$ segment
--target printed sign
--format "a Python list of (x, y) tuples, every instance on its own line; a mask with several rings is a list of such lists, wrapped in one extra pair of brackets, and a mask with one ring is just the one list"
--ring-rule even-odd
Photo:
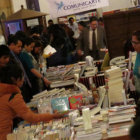
[(48, 6), (50, 9), (50, 14), (53, 18), (60, 17), (73, 14), (85, 11), (99, 8), (104, 7), (109, 5), (109, 1), (107, 0), (47, 0), (48, 4)]

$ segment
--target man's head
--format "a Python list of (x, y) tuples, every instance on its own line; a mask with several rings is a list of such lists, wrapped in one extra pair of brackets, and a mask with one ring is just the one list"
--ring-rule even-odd
[(84, 28), (85, 26), (86, 28), (86, 26), (85, 22), (81, 21), (79, 22), (78, 23), (78, 28), (81, 32)]
[(91, 17), (90, 20), (90, 26), (92, 30), (95, 30), (98, 26), (98, 21), (97, 17), (93, 16), (95, 17)]
[(74, 21), (74, 18), (72, 17), (70, 17), (68, 21), (69, 21), (70, 25), (73, 25)]
[(132, 41), (131, 41), (134, 48), (136, 52), (140, 53), (140, 30), (136, 31), (132, 34)]
[(101, 26), (104, 26), (104, 22), (102, 17), (101, 16), (98, 20), (98, 24)]
[(8, 45), (9, 49), (15, 53), (16, 54), (20, 54), (20, 53), (22, 49), (22, 41), (16, 36), (10, 36), (8, 39)]
[(48, 25), (50, 26), (54, 24), (52, 19), (48, 20)]
[(9, 62), (10, 56), (10, 51), (8, 47), (4, 45), (0, 45), (0, 67), (7, 66), (5, 65)]

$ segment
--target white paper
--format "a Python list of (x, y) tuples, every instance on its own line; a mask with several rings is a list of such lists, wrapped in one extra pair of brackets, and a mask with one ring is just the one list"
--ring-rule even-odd
[(83, 115), (84, 128), (85, 130), (89, 130), (92, 129), (91, 116), (91, 114), (89, 108), (85, 108), (87, 109), (82, 109), (82, 115), (83, 113), (82, 117)]
[(98, 106), (96, 107), (91, 110), (91, 114), (92, 116), (98, 113), (99, 111), (100, 113), (101, 108), (102, 107)]
[(48, 45), (47, 46), (44, 50), (44, 54), (47, 55), (56, 53), (56, 48), (55, 50), (52, 46)]

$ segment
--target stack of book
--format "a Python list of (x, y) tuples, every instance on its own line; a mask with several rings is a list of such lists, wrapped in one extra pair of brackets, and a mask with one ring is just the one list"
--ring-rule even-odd
[(107, 79), (106, 81), (106, 85), (108, 88), (108, 93), (109, 105), (110, 107), (112, 103), (123, 102), (124, 102), (123, 87), (124, 86), (122, 76), (122, 72), (120, 68), (118, 67), (113, 67), (110, 69), (105, 71), (105, 78)]
[(135, 108), (137, 106), (133, 105), (129, 105), (125, 106), (119, 106), (113, 107), (109, 109), (109, 124), (112, 124), (125, 122), (132, 121), (132, 120), (135, 116), (136, 111)]
[(125, 59), (125, 56), (121, 56), (113, 58), (110, 62), (110, 66), (115, 66), (119, 67), (123, 70), (127, 68), (127, 63)]
[[(114, 137), (119, 139), (119, 137), (125, 136), (125, 137), (129, 136), (129, 130), (132, 125), (132, 122), (128, 122), (126, 123), (122, 123), (115, 125), (117, 126), (111, 127), (110, 127), (108, 131), (108, 136), (107, 134), (108, 138), (113, 138)], [(123, 139), (125, 140), (125, 138)]]
[(122, 136), (126, 135), (125, 136), (129, 134), (129, 130), (133, 123), (133, 119), (135, 116), (135, 111), (136, 113), (135, 106), (136, 105), (129, 105), (125, 106), (115, 107), (109, 109), (109, 126), (108, 137), (115, 137)]
[(65, 80), (74, 79), (74, 73), (78, 71), (79, 71), (80, 66), (78, 64), (74, 64), (72, 65), (63, 66), (53, 67), (49, 67), (51, 68), (47, 69), (47, 72), (45, 76), (46, 76), (48, 80), (52, 81), (56, 81)]
[(64, 80), (59, 81), (55, 81), (51, 83), (50, 87), (53, 88), (63, 87), (67, 86), (74, 85), (75, 80), (73, 79), (69, 80), (64, 81)]
[(81, 131), (77, 132), (76, 136), (76, 140), (88, 140), (86, 139), (90, 140), (94, 140), (92, 139), (97, 140), (101, 140), (102, 138), (102, 132), (100, 128), (95, 128), (97, 129), (92, 129), (91, 132)]

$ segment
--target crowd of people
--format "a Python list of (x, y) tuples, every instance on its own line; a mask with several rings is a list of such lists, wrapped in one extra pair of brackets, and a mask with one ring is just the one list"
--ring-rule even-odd
[[(102, 19), (97, 20), (97, 17), (91, 17), (88, 25), (82, 21), (76, 23), (73, 18), (69, 18), (69, 25), (64, 24), (62, 23), (58, 24), (54, 24), (52, 20), (48, 20), (49, 26), (44, 29), (41, 25), (33, 27), (28, 35), (25, 32), (19, 31), (14, 35), (9, 35), (8, 40), (6, 45), (0, 45), (0, 117), (0, 140), (6, 140), (6, 135), (12, 131), (13, 119), (18, 116), (30, 122), (48, 121), (52, 119), (59, 118), (64, 116), (64, 114), (57, 113), (51, 114), (36, 114), (31, 111), (26, 105), (27, 101), (28, 103), (32, 97), (32, 96), (40, 92), (49, 87), (51, 83), (44, 75), (43, 71), (43, 67), (47, 68), (52, 66), (65, 65), (75, 63), (81, 60), (84, 60), (85, 56), (90, 55), (96, 60), (103, 59), (106, 52), (102, 52), (99, 50), (106, 47), (106, 40), (103, 22)], [(140, 45), (140, 30), (133, 33), (131, 42), (134, 48), (137, 53), (136, 64), (134, 70), (135, 79), (136, 85), (136, 89), (138, 96), (140, 93), (139, 87), (140, 81), (140, 65), (139, 61)], [(56, 49), (56, 53), (50, 54), (47, 58), (43, 58), (43, 51), (47, 45), (51, 45), (52, 47)]]
[[(6, 140), (6, 135), (12, 131), (13, 127), (13, 119), (17, 116), (32, 123), (43, 121), (48, 121), (54, 119), (63, 117), (64, 115), (57, 112), (53, 114), (37, 114), (32, 112), (26, 105), (27, 101), (28, 103), (32, 97), (32, 96), (49, 87), (49, 85), (52, 83), (44, 77), (43, 68), (44, 67), (72, 64), (80, 60), (81, 54), (79, 55), (78, 51), (82, 51), (83, 47), (88, 47), (85, 43), (84, 46), (78, 46), (79, 50), (77, 49), (77, 45), (83, 33), (81, 29), (79, 32), (80, 26), (79, 28), (80, 24), (75, 23), (73, 18), (70, 18), (68, 26), (62, 23), (58, 24), (54, 24), (52, 20), (48, 20), (49, 26), (45, 29), (40, 25), (33, 27), (28, 35), (25, 32), (19, 31), (15, 34), (10, 34), (6, 44), (0, 45), (0, 117), (0, 140)], [(47, 58), (43, 58), (43, 51), (47, 45), (50, 45), (57, 50), (55, 54), (50, 54)], [(90, 24), (89, 30), (85, 23), (85, 29), (86, 27), (88, 32), (92, 29)], [(99, 26), (96, 20), (96, 24), (94, 30)], [(89, 42), (92, 41), (92, 34), (90, 36)], [(98, 36), (98, 31), (96, 31), (96, 39)], [(96, 49), (98, 51), (97, 43), (95, 43)], [(43, 65), (47, 62), (47, 65)], [(90, 51), (90, 55), (92, 54)]]

